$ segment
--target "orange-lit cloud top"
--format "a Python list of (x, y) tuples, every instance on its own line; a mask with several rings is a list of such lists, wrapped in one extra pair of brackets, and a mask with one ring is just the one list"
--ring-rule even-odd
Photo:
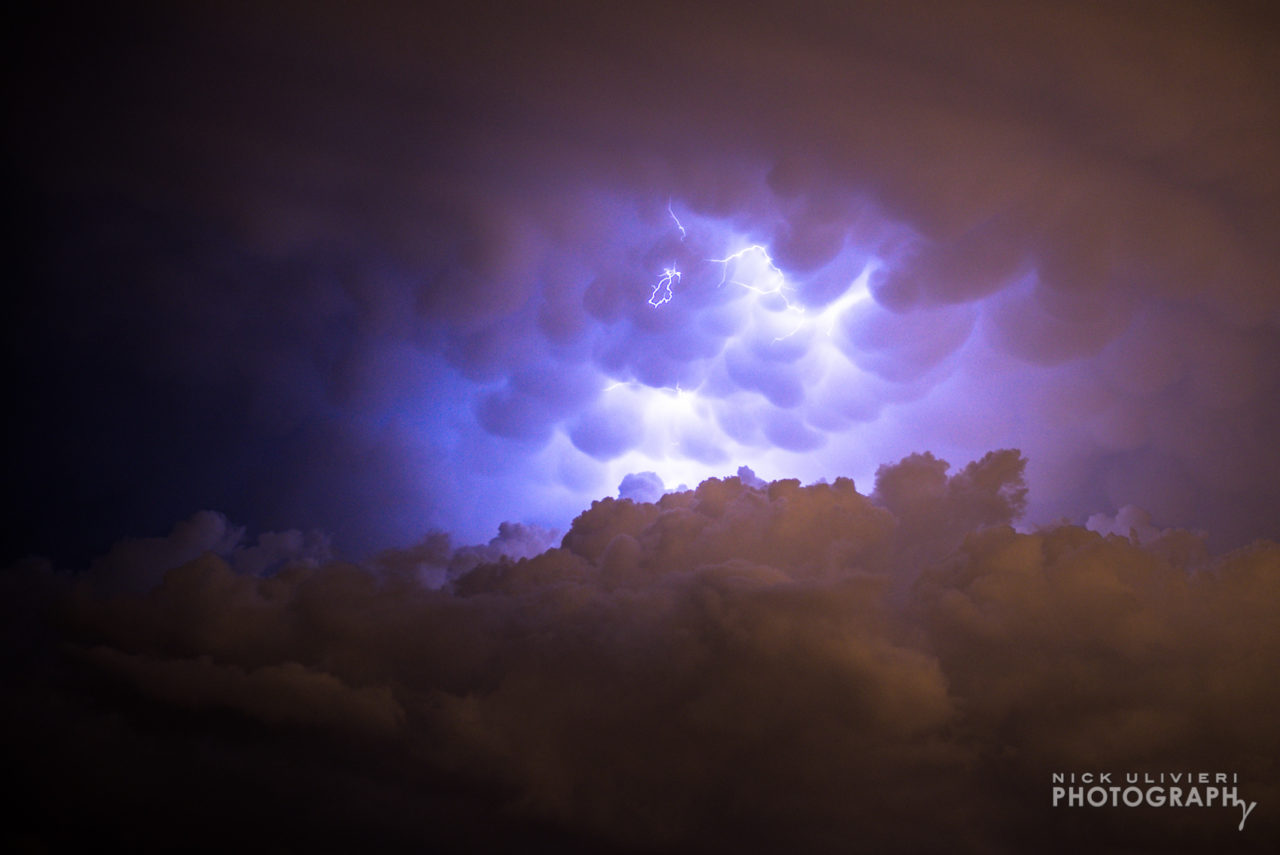
[[(1135, 513), (1090, 522), (1101, 531), (1132, 523), (1132, 536), (1062, 525), (1024, 534), (1010, 528), (1026, 501), (1020, 453), (1000, 450), (957, 470), (926, 453), (881, 468), (870, 496), (845, 478), (829, 484), (762, 483), (747, 472), (648, 502), (604, 499), (579, 515), (559, 546), (537, 552), (539, 533), (510, 526), (485, 550), (454, 550), (439, 537), (356, 564), (328, 560), (324, 540), (288, 532), (249, 543), (218, 514), (197, 515), (164, 539), (124, 542), (89, 572), (70, 579), (33, 565), (5, 575), (11, 632), (26, 655), (10, 680), (9, 732), (26, 735), (16, 752), (30, 810), (18, 829), (36, 840), (122, 839), (149, 848), (199, 836), (211, 848), (263, 844), (438, 848), (547, 842), (576, 851), (761, 852), (1269, 851), (1279, 838), (1275, 667), (1279, 659), (1280, 546), (1269, 541), (1211, 558), (1197, 534), (1157, 530)], [(1241, 832), (1235, 808), (1055, 809), (1049, 805), (1052, 773), (1231, 772), (1242, 796), (1258, 805)]]

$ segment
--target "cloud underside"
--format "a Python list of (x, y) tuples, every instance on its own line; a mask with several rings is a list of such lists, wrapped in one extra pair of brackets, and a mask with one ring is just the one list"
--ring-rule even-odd
[[(19, 527), (54, 531), (48, 518), (123, 508), (159, 527), (142, 509), (221, 507), (266, 526), (339, 530), (355, 552), (403, 542), (435, 525), (474, 539), (535, 506), (555, 525), (635, 471), (690, 484), (745, 462), (769, 477), (869, 476), (878, 462), (924, 447), (956, 457), (1013, 444), (1029, 453), (1037, 521), (1142, 505), (1162, 524), (1207, 528), (1225, 546), (1278, 535), (1280, 401), (1277, 60), (1266, 10), (1244, 4), (926, 3), (908, 10), (897, 3), (651, 4), (642, 10), (590, 3), (495, 3), (440, 16), (406, 6), (242, 9), (190, 4), (159, 14), (89, 17), (72, 33), (52, 14), (18, 55), (20, 78), (31, 81), (10, 137), (35, 219), (21, 245), (34, 283), (16, 323), (23, 396), (19, 448), (51, 448), (14, 464), (34, 509)], [(182, 442), (142, 483), (120, 461), (147, 458), (165, 435)], [(62, 480), (86, 499), (68, 510)]]
[[(192, 518), (167, 539), (125, 544), (72, 584), (35, 566), (5, 576), (14, 636), (33, 657), (11, 682), (7, 729), (19, 738), (27, 837), (48, 842), (98, 835), (154, 848), (202, 835), (203, 845), (354, 845), (456, 848), (546, 840), (567, 850), (703, 852), (786, 851), (1220, 851), (1225, 844), (1263, 851), (1277, 839), (1276, 730), (1280, 547), (1267, 541), (1212, 559), (1196, 534), (1155, 529), (1141, 511), (1020, 534), (1010, 527), (1026, 503), (1022, 457), (1002, 450), (957, 470), (927, 453), (881, 468), (869, 497), (845, 478), (826, 485), (727, 477), (648, 501), (604, 499), (580, 514), (558, 547), (535, 553), (536, 532), (507, 527), (491, 547), (522, 559), (454, 550), (438, 537), (357, 565), (329, 560), (318, 540), (282, 535), (248, 548), (217, 514)], [(1260, 804), (1243, 834), (1235, 809), (1094, 810), (1049, 808), (1052, 772), (1235, 772), (1241, 796)]]

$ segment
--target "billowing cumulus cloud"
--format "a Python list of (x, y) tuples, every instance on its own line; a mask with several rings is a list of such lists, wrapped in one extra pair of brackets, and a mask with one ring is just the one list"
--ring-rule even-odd
[[(10, 833), (30, 844), (61, 847), (105, 839), (148, 850), (175, 846), (215, 816), (197, 845), (208, 849), (363, 845), (373, 850), (548, 845), (571, 851), (756, 852), (1270, 851), (1277, 839), (1276, 727), (1280, 547), (1268, 540), (1212, 558), (1198, 533), (1155, 529), (1142, 509), (1024, 532), (1012, 529), (1027, 501), (1023, 456), (1004, 449), (958, 467), (923, 451), (879, 468), (870, 491), (843, 477), (830, 483), (764, 482), (749, 470), (646, 500), (603, 498), (581, 512), (555, 547), (544, 532), (508, 524), (488, 546), (453, 548), (443, 535), (354, 564), (325, 558), (315, 537), (263, 534), (252, 547), (220, 515), (198, 514), (159, 540), (124, 542), (85, 574), (64, 576), (32, 563), (5, 573), (5, 603), (29, 655), (11, 672), (5, 712), (25, 809)], [(1239, 808), (1052, 808), (1053, 772), (1236, 774), (1240, 796), (1257, 804), (1241, 832)]]

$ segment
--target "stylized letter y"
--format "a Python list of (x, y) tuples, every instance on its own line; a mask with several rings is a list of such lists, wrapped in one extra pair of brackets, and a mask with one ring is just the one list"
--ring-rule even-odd
[(1242, 832), (1246, 821), (1249, 815), (1256, 805), (1256, 802), (1250, 802), (1247, 807), (1243, 800), (1237, 798), (1237, 805), (1241, 807), (1243, 815), (1238, 827), (1238, 830)]

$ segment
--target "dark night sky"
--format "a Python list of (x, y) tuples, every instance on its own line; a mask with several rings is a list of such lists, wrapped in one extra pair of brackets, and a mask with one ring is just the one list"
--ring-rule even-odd
[[(14, 614), (14, 733), (47, 720), (83, 734), (73, 746), (41, 730), (48, 768), (18, 757), (33, 777), (28, 840), (70, 846), (102, 823), (121, 841), (158, 848), (217, 805), (199, 799), (274, 768), (232, 811), (280, 799), (285, 847), (378, 828), (390, 849), (461, 813), (445, 848), (495, 824), (494, 840), (540, 839), (589, 848), (731, 851), (745, 841), (825, 852), (865, 830), (868, 850), (1019, 851), (1052, 830), (1065, 846), (1154, 852), (1174, 840), (1215, 850), (1217, 820), (1095, 814), (1073, 832), (1016, 794), (1045, 795), (1048, 772), (1104, 766), (1242, 771), (1262, 797), (1250, 846), (1275, 836), (1277, 744), (1258, 712), (1273, 708), (1280, 550), (1280, 29), (1268, 3), (833, 2), (793, 3), (127, 3), (89, 10), (55, 3), (12, 16), (5, 35), (11, 301), (4, 329), (10, 408), (3, 474), (12, 499), (1, 558)], [(182, 782), (201, 806), (146, 831), (120, 819), (141, 804), (73, 773), (76, 752)], [(356, 780), (372, 788), (358, 809), (311, 821)], [(934, 831), (903, 830), (926, 797), (943, 806)], [(876, 818), (862, 825), (841, 811), (861, 797)], [(1206, 736), (1235, 715), (1236, 737)]]

